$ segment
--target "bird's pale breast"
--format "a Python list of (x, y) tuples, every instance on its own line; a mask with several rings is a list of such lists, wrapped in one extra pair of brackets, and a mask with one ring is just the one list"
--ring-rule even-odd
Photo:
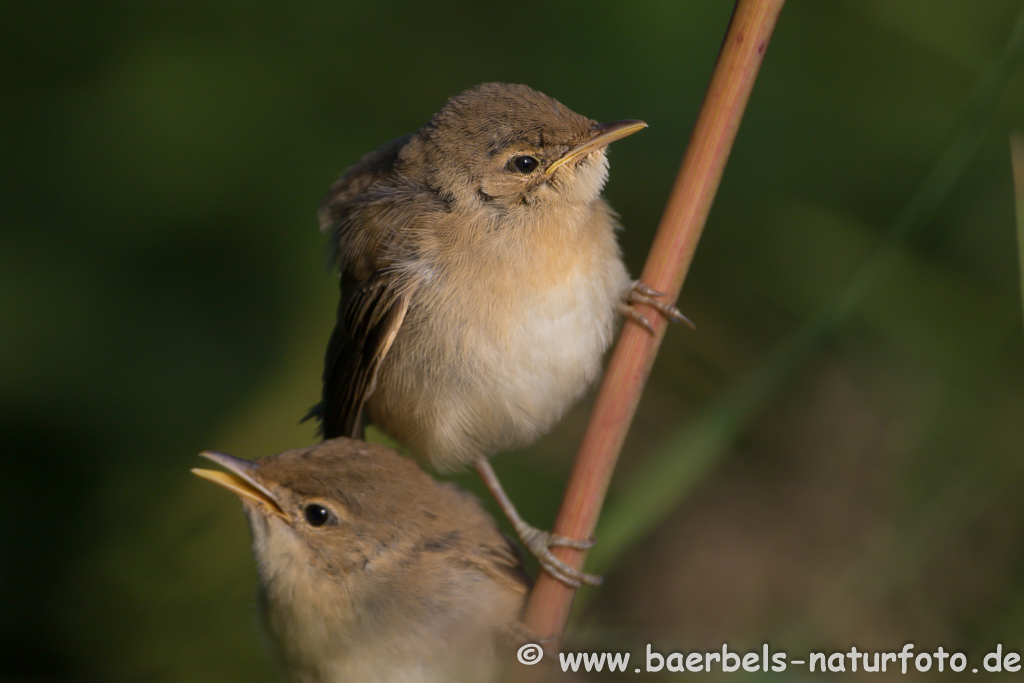
[[(494, 249), (493, 259), (478, 251), (473, 259), (448, 260), (439, 268), (421, 253), (415, 276), (429, 281), (430, 286), (417, 287), (408, 315), (382, 368), (376, 391), (368, 403), (371, 419), (442, 469), (465, 464), (480, 456), (527, 444), (553, 425), (598, 375), (603, 353), (613, 337), (617, 305), (629, 283), (614, 235), (613, 220), (602, 201), (575, 231), (558, 224), (532, 232), (539, 238), (528, 244)], [(419, 296), (436, 298), (427, 306)]]

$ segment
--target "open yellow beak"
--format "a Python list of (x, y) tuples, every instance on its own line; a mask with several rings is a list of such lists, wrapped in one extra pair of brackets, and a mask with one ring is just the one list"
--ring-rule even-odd
[(645, 122), (638, 120), (623, 120), (614, 122), (594, 125), (593, 130), (595, 135), (585, 142), (570, 150), (547, 168), (544, 174), (549, 175), (562, 166), (573, 161), (580, 159), (595, 150), (604, 147), (614, 141), (626, 137), (648, 126)]
[(252, 476), (257, 467), (253, 462), (222, 453), (204, 450), (200, 455), (217, 463), (229, 470), (228, 472), (193, 468), (192, 473), (232, 492), (242, 498), (263, 508), (268, 512), (279, 516), (286, 521), (291, 521), (290, 516), (284, 511), (271, 492), (264, 487)]

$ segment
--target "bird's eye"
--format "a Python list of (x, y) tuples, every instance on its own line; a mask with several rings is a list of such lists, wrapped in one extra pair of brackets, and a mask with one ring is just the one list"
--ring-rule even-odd
[(325, 525), (331, 518), (332, 514), (329, 509), (322, 505), (313, 503), (306, 505), (304, 509), (304, 515), (307, 522), (314, 527), (319, 527)]
[(519, 172), (525, 174), (532, 173), (539, 165), (539, 161), (534, 157), (526, 155), (521, 156), (517, 156), (512, 159), (512, 166)]

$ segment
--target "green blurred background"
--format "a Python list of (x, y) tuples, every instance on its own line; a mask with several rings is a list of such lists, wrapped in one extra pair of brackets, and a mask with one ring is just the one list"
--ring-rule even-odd
[[(702, 98), (732, 7), (726, 0), (675, 3), (259, 3), (0, 2), (0, 440), (4, 456), (0, 628), (0, 679), (14, 681), (273, 681), (255, 624), (254, 573), (238, 501), (187, 473), (207, 447), (251, 458), (311, 443), (314, 427), (297, 421), (318, 398), (322, 354), (333, 322), (337, 290), (314, 214), (330, 183), (361, 154), (426, 122), (449, 96), (484, 80), (524, 82), (594, 119), (643, 118), (651, 128), (615, 146), (607, 195), (627, 226), (621, 238), (631, 270), (638, 274)], [(1018, 62), (979, 119), (978, 145), (949, 186), (892, 273), (872, 279), (839, 325), (811, 333), (798, 355), (777, 354), (820, 311), (834, 304), (918, 190), (958, 131), (978, 83), (991, 76), (1021, 9), (1020, 0), (792, 0), (784, 10), (679, 305), (698, 327), (670, 329), (613, 484), (606, 553), (594, 558), (607, 584), (581, 597), (569, 644), (641, 653), (649, 641), (664, 651), (706, 648), (816, 650), (935, 648), (964, 651), (975, 663), (996, 644), (1024, 651), (1024, 353), (1008, 131), (1024, 126), (1024, 79)], [(589, 398), (534, 448), (497, 458), (496, 467), (528, 520), (549, 525), (586, 418)], [(662, 501), (644, 519), (629, 516), (643, 500)], [(671, 483), (656, 495), (645, 495), (645, 481)], [(764, 390), (736, 412), (753, 385)]]

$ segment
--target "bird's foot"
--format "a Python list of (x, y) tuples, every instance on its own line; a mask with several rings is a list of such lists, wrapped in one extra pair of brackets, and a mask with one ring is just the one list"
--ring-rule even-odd
[(594, 539), (584, 540), (573, 539), (546, 532), (529, 525), (521, 518), (505, 492), (487, 458), (479, 457), (474, 463), (477, 470), (486, 485), (510, 521), (523, 544), (540, 562), (543, 569), (556, 578), (569, 586), (577, 588), (584, 583), (591, 585), (600, 585), (602, 577), (585, 573), (570, 566), (553, 555), (550, 550), (551, 547), (566, 547), (585, 551), (594, 545)]
[(657, 297), (664, 297), (664, 293), (654, 290), (640, 281), (636, 281), (626, 292), (619, 309), (624, 316), (643, 327), (652, 334), (656, 333), (647, 316), (635, 308), (633, 304), (642, 304), (652, 307), (668, 320), (681, 322), (693, 328), (693, 323), (687, 318), (674, 306), (657, 300)]
[(515, 524), (516, 531), (523, 544), (539, 561), (543, 569), (556, 578), (569, 586), (577, 588), (584, 584), (595, 586), (602, 584), (602, 577), (577, 570), (554, 556), (549, 548), (556, 547), (565, 547), (581, 550), (587, 550), (593, 546), (595, 539), (579, 540), (557, 535), (533, 527), (523, 522)]

